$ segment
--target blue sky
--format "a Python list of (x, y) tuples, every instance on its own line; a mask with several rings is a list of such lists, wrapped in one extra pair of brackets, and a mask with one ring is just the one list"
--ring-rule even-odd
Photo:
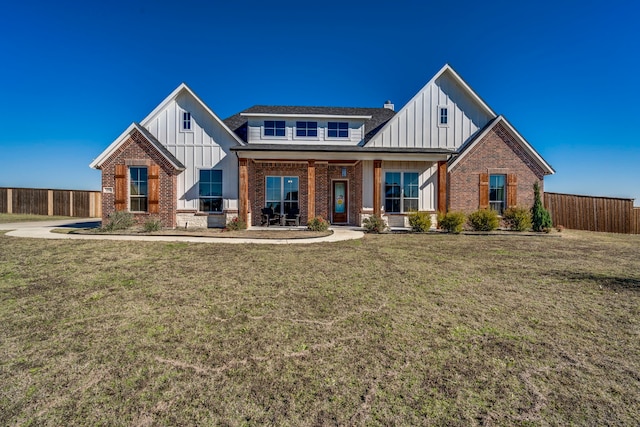
[(498, 114), (503, 114), (558, 172), (545, 180), (546, 191), (634, 198), (640, 207), (640, 33), (636, 24), (640, 16), (640, 1), (560, 1), (512, 2), (382, 0), (270, 1), (40, 1), (21, 0), (0, 6), (0, 169), (0, 186), (85, 189), (100, 189), (100, 172), (87, 167), (132, 121), (140, 121), (184, 80), (222, 119), (254, 104), (377, 107), (390, 98), (398, 110), (447, 62)]

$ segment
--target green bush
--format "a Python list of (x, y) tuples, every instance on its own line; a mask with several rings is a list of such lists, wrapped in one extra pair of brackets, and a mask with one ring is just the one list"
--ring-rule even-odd
[(541, 200), (539, 184), (536, 181), (533, 186), (534, 190), (534, 204), (531, 209), (532, 223), (532, 227), (534, 231), (539, 232), (544, 231), (548, 232), (552, 226), (552, 222), (551, 217), (549, 211), (545, 209)]
[(308, 221), (307, 225), (307, 229), (311, 231), (326, 231), (329, 227), (329, 222), (322, 217), (321, 216), (317, 216)]
[(526, 231), (532, 228), (532, 224), (531, 217), (531, 213), (529, 209), (522, 207), (513, 207), (508, 209), (504, 212), (503, 216), (506, 226), (515, 231)]
[(238, 217), (234, 217), (232, 220), (227, 223), (225, 228), (227, 231), (231, 231), (244, 230), (247, 228), (247, 224)]
[(102, 227), (106, 231), (111, 231), (124, 230), (129, 228), (134, 225), (134, 217), (132, 213), (125, 211), (116, 211), (109, 215), (108, 223)]
[(438, 219), (439, 227), (444, 230), (450, 233), (454, 233), (458, 234), (462, 231), (466, 218), (465, 214), (461, 212), (448, 212), (444, 215), (440, 214)]
[(431, 215), (426, 212), (411, 212), (408, 217), (410, 226), (414, 232), (427, 232), (431, 227)]
[(476, 231), (492, 231), (498, 228), (499, 224), (499, 220), (498, 215), (496, 211), (491, 209), (481, 209), (472, 213), (468, 217), (468, 221), (472, 228)]
[(145, 222), (143, 227), (145, 232), (152, 232), (159, 231), (162, 227), (161, 221), (159, 219), (155, 218), (151, 218), (146, 221)]
[(367, 233), (381, 233), (387, 230), (388, 227), (384, 220), (378, 215), (373, 215), (363, 220), (363, 226)]

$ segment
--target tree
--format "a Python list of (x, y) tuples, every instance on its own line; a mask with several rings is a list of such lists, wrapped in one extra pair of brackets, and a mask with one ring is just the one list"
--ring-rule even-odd
[(533, 206), (531, 210), (532, 218), (532, 226), (533, 230), (539, 232), (544, 231), (548, 231), (552, 226), (552, 222), (551, 217), (549, 211), (545, 209), (541, 200), (540, 194), (540, 190), (538, 182), (535, 182), (533, 186), (534, 190), (534, 202)]

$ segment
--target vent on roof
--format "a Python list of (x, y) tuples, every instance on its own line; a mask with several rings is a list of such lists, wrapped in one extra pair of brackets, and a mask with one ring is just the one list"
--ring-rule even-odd
[(394, 111), (394, 104), (389, 100), (388, 100), (384, 103), (383, 107), (386, 109), (389, 109), (393, 111)]

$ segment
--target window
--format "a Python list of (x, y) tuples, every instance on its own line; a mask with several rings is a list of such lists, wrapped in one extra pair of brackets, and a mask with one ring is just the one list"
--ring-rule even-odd
[(444, 126), (448, 125), (448, 108), (446, 107), (440, 107), (439, 110), (439, 125)]
[(299, 209), (298, 196), (299, 177), (292, 177), (268, 176), (266, 179), (265, 207), (271, 207), (275, 213), (286, 215), (292, 208)]
[(419, 190), (419, 174), (416, 172), (385, 172), (385, 211), (389, 213), (398, 213), (416, 211), (418, 210)]
[(130, 179), (129, 206), (130, 211), (135, 212), (146, 212), (148, 204), (148, 172), (146, 167), (130, 167), (129, 170)]
[(285, 137), (285, 121), (264, 121), (264, 136), (270, 136)]
[(348, 122), (328, 122), (328, 132), (327, 136), (330, 138), (349, 138)]
[(182, 113), (181, 128), (182, 131), (192, 131), (191, 116), (190, 112), (183, 111)]
[(222, 170), (200, 170), (199, 183), (199, 210), (202, 212), (222, 212)]
[(317, 137), (317, 122), (296, 121), (296, 137)]
[(496, 211), (501, 215), (504, 210), (506, 198), (505, 183), (505, 175), (490, 175), (489, 180), (489, 205), (491, 209)]

